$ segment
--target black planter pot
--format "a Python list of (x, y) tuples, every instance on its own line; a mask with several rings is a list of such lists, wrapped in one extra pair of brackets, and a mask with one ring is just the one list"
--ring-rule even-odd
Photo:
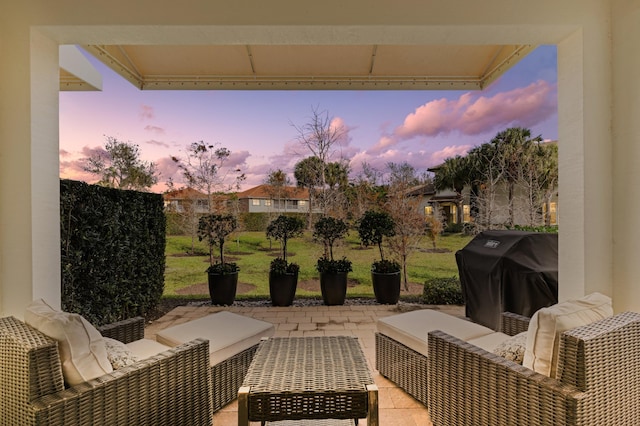
[(271, 300), (273, 306), (291, 306), (293, 302), (297, 288), (298, 272), (294, 273), (284, 274), (275, 273), (270, 271), (269, 276), (269, 285)]
[(233, 273), (221, 274), (208, 273), (208, 278), (209, 292), (213, 305), (233, 305), (235, 300), (238, 277), (238, 272)]
[(399, 300), (401, 280), (401, 271), (391, 273), (381, 273), (373, 272), (371, 273), (374, 293), (377, 302), (381, 304), (396, 304)]
[(320, 272), (320, 284), (324, 305), (343, 305), (346, 297), (347, 283), (347, 278), (348, 272), (339, 272), (335, 273), (331, 272)]

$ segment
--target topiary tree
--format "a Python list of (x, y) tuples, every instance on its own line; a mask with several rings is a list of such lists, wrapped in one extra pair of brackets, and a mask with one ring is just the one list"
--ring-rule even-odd
[(384, 258), (384, 254), (382, 244), (384, 237), (391, 237), (395, 235), (395, 223), (389, 213), (371, 210), (367, 210), (358, 222), (358, 231), (360, 239), (363, 245), (368, 246), (373, 245), (377, 245), (380, 255), (380, 261), (373, 262), (372, 268), (373, 272), (388, 273), (400, 271), (400, 266), (398, 262), (390, 260)]
[[(208, 214), (201, 217), (199, 221), (198, 231), (198, 235), (200, 242), (204, 239), (207, 241), (209, 248), (210, 265), (207, 272), (223, 274), (228, 273), (237, 272), (238, 268), (236, 264), (232, 262), (225, 262), (224, 255), (224, 245), (226, 237), (232, 233), (238, 226), (237, 219), (231, 214)], [(213, 246), (219, 247), (219, 261), (215, 262), (213, 255)]]
[(318, 260), (316, 269), (320, 272), (350, 272), (352, 269), (351, 262), (345, 258), (338, 260), (334, 260), (333, 247), (336, 241), (345, 237), (348, 232), (348, 226), (344, 220), (326, 216), (318, 220), (314, 225), (313, 237), (323, 243), (324, 249), (324, 255)]
[(295, 268), (297, 271), (298, 265), (296, 264), (289, 264), (287, 261), (287, 248), (288, 240), (302, 235), (305, 225), (304, 221), (297, 217), (280, 215), (267, 226), (266, 235), (280, 242), (281, 248), (281, 256), (273, 261), (272, 262), (272, 272), (275, 269), (286, 269), (282, 272), (294, 272), (290, 269)]

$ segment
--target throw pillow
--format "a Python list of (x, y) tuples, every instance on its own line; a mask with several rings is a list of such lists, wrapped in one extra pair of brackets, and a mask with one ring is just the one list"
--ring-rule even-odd
[(579, 299), (565, 301), (549, 307), (540, 309), (532, 316), (527, 333), (526, 346), (523, 362), (524, 366), (544, 375), (555, 378), (558, 361), (558, 356), (560, 337), (563, 332), (578, 327), (586, 325), (613, 315), (612, 303), (610, 298), (600, 293), (593, 293)]
[(522, 365), (526, 346), (527, 331), (525, 331), (509, 338), (496, 346), (492, 352), (497, 355)]
[(71, 386), (96, 378), (113, 371), (111, 364), (108, 360), (104, 341), (101, 333), (80, 315), (56, 310), (50, 306), (44, 300), (40, 299), (31, 303), (25, 311), (25, 322), (39, 331), (57, 341), (63, 375), (66, 383)]
[(138, 361), (138, 359), (128, 347), (123, 343), (115, 339), (104, 337), (108, 360), (109, 360), (114, 370), (115, 370), (134, 363)]

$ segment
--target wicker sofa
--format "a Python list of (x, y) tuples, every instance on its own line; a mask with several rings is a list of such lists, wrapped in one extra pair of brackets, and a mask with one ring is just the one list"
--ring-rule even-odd
[[(560, 336), (557, 378), (550, 378), (440, 331), (431, 331), (428, 336), (427, 406), (434, 426), (455, 425), (528, 425), (598, 425), (637, 425), (640, 420), (640, 314), (628, 312), (612, 316), (593, 323), (566, 331)], [(508, 314), (503, 316), (503, 332), (512, 335), (528, 329), (529, 318)]]
[[(212, 425), (212, 392), (208, 342), (203, 339), (197, 339), (86, 382), (65, 389), (57, 342), (23, 322), (13, 317), (0, 318), (0, 425), (190, 425)], [(141, 317), (98, 328), (104, 337), (111, 337), (126, 344), (144, 338), (144, 321)]]
[[(475, 338), (455, 337), (431, 325), (422, 324), (422, 329), (428, 329), (426, 351), (413, 349), (379, 331), (376, 335), (376, 369), (427, 406), (434, 426), (523, 425), (638, 425), (640, 419), (640, 313), (625, 312), (565, 331), (559, 338), (556, 374), (550, 377), (495, 354), (473, 343), (491, 338), (499, 333), (477, 336), (481, 329), (466, 328), (467, 336), (470, 330), (476, 334)], [(503, 313), (501, 320), (501, 332), (512, 337), (528, 330), (530, 319), (513, 313)], [(444, 326), (461, 334), (460, 327), (470, 327), (455, 323), (466, 320), (456, 318)]]

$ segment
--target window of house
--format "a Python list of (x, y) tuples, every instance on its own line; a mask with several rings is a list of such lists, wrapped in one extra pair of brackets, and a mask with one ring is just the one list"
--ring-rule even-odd
[(260, 206), (260, 200), (258, 199), (252, 199), (252, 205), (255, 206)]
[(434, 210), (433, 206), (425, 206), (424, 208), (424, 212), (425, 216), (432, 216), (434, 214)]
[(265, 206), (271, 206), (271, 200), (265, 200)]
[(463, 205), (463, 221), (464, 223), (468, 223), (471, 222), (470, 205)]
[(549, 218), (549, 221), (550, 225), (557, 225), (557, 204), (556, 202), (552, 202), (550, 203), (549, 204), (549, 212), (547, 212), (547, 203), (543, 204), (543, 211), (545, 219), (546, 221), (547, 217), (548, 214)]
[(298, 206), (305, 206), (307, 204), (306, 200), (299, 200), (298, 202)]

